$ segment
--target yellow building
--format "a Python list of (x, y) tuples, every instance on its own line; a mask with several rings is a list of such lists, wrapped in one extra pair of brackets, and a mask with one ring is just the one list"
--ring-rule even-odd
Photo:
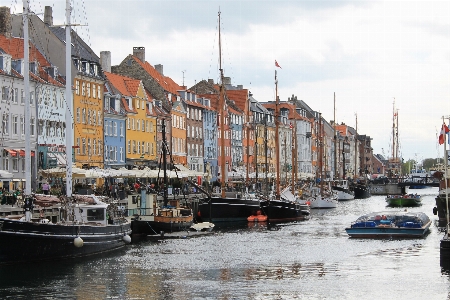
[[(75, 152), (74, 159), (76, 166), (87, 168), (96, 167), (103, 168), (103, 140), (104, 136), (103, 125), (103, 99), (104, 81), (98, 76), (83, 75), (80, 71), (74, 80), (73, 106), (74, 114), (74, 132), (73, 130)], [(75, 64), (79, 66), (87, 62), (79, 62), (75, 61)], [(84, 68), (89, 68), (89, 66), (84, 66)]]
[(134, 79), (116, 74), (105, 72), (108, 81), (118, 92), (121, 96), (122, 105), (127, 115), (126, 122), (126, 133), (125, 137), (126, 143), (126, 162), (128, 166), (147, 166), (154, 167), (156, 166), (158, 154), (156, 144), (156, 134), (157, 130), (156, 121), (156, 115), (153, 110), (153, 105), (148, 97), (141, 80)]

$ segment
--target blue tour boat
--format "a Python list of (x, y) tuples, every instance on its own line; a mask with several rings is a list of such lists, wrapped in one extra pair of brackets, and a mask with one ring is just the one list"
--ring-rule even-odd
[(425, 213), (421, 212), (393, 211), (384, 211), (382, 212), (375, 212), (361, 216), (356, 221), (351, 224), (351, 227), (345, 229), (347, 233), (350, 237), (363, 238), (379, 238), (388, 237), (417, 238), (424, 237), (428, 233), (431, 221)]

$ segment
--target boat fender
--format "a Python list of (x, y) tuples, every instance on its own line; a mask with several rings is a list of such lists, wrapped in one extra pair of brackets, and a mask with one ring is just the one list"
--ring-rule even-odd
[(75, 247), (79, 248), (82, 247), (84, 242), (83, 241), (81, 237), (77, 237), (75, 238), (73, 244), (74, 242)]
[(131, 237), (127, 234), (126, 233), (123, 237), (123, 241), (127, 244), (130, 244), (131, 242)]
[(433, 210), (433, 214), (436, 215), (437, 215), (437, 207), (434, 207)]

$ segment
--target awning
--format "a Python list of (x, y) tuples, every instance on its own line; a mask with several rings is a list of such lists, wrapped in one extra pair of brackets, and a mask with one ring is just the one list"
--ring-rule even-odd
[(12, 156), (16, 156), (17, 152), (15, 150), (9, 149), (3, 149), (6, 151)]
[(174, 165), (179, 171), (184, 172), (190, 172), (192, 171), (182, 165), (178, 164), (174, 164)]
[[(17, 153), (18, 152), (21, 157), (24, 157), (25, 155), (25, 150), (19, 149), (17, 149), (13, 150)], [(35, 156), (34, 150), (31, 151), (31, 156)]]

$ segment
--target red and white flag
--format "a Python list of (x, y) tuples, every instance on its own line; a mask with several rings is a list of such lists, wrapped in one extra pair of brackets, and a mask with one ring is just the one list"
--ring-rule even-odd
[(449, 129), (445, 123), (443, 123), (441, 130), (441, 132), (439, 136), (439, 144), (442, 145), (445, 141), (445, 136), (448, 132), (449, 134)]
[(275, 66), (281, 68), (281, 67), (275, 59)]

